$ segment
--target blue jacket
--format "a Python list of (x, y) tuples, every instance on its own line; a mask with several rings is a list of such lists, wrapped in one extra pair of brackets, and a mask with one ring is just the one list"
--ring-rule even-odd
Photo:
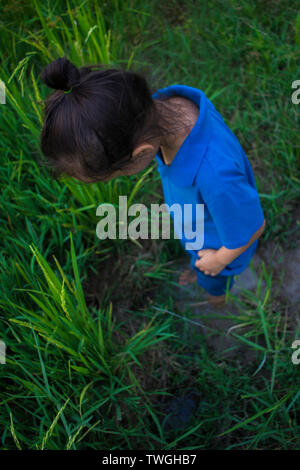
[[(202, 222), (204, 237), (202, 245), (196, 249), (186, 248), (188, 242), (192, 239), (184, 236), (184, 227), (180, 236), (180, 241), (187, 251), (194, 257), (196, 252), (202, 249), (209, 248), (218, 249), (223, 246), (229, 249), (234, 249), (247, 245), (252, 236), (262, 225), (264, 221), (264, 216), (256, 186), (254, 175), (250, 163), (237, 138), (224, 121), (222, 117), (202, 90), (188, 86), (175, 84), (159, 90), (151, 96), (159, 100), (159, 93), (169, 96), (178, 95), (188, 98), (197, 104), (200, 110), (198, 118), (193, 128), (182, 144), (171, 164), (166, 166), (159, 150), (155, 157), (157, 161), (164, 194), (165, 203), (169, 205), (176, 204), (192, 204), (193, 210), (189, 222), (195, 231), (200, 222), (196, 217), (196, 204), (204, 204), (204, 210)], [(243, 271), (248, 265), (257, 247), (258, 239), (249, 248), (224, 268), (219, 274), (228, 275), (237, 274)], [(170, 215), (174, 218), (171, 210)]]

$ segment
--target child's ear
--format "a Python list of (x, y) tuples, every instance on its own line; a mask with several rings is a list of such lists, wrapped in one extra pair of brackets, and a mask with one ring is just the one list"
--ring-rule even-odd
[(153, 151), (153, 145), (146, 143), (148, 144), (140, 144), (140, 145), (136, 147), (132, 153), (133, 158), (136, 158), (137, 156), (141, 157), (141, 156), (149, 151)]

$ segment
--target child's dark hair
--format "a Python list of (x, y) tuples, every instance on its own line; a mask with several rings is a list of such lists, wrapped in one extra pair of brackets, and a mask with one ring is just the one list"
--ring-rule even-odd
[[(41, 79), (48, 86), (57, 90), (45, 99), (44, 120), (40, 144), (42, 152), (46, 158), (45, 164), (53, 170), (55, 177), (65, 174), (86, 182), (93, 181), (100, 181), (108, 177), (116, 170), (122, 170), (130, 160), (134, 149), (137, 145), (157, 136), (173, 133), (170, 129), (170, 123), (159, 114), (152, 98), (152, 91), (148, 85), (146, 79), (140, 74), (135, 72), (112, 68), (106, 68), (102, 65), (93, 65), (77, 68), (64, 57), (53, 61), (42, 70)], [(166, 95), (159, 94), (160, 101), (165, 101)], [(166, 111), (164, 116), (168, 116), (168, 105), (164, 102)]]

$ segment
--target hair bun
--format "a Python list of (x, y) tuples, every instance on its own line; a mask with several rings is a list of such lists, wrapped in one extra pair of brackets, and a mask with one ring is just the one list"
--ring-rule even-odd
[(66, 57), (62, 57), (55, 60), (43, 68), (41, 75), (42, 81), (49, 87), (55, 89), (67, 91), (75, 84), (79, 81), (80, 77), (80, 72)]

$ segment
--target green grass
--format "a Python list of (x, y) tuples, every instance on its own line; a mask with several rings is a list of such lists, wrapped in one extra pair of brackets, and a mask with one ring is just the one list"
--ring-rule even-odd
[[(242, 143), (252, 165), (268, 226), (259, 244), (276, 242), (287, 250), (294, 208), (300, 199), (299, 109), (291, 101), (291, 83), (299, 77), (300, 14), (296, 2), (276, 1), (158, 2), (116, 1), (99, 3), (94, 1), (45, 3), (31, 2), (14, 1), (2, 14), (0, 45), (3, 55), (0, 77), (6, 84), (7, 104), (0, 106), (1, 150), (0, 276), (1, 338), (7, 344), (7, 363), (0, 366), (0, 447), (4, 449), (299, 449), (299, 367), (291, 363), (291, 345), (300, 335), (284, 303), (275, 295), (274, 275), (269, 265), (262, 266), (256, 292), (246, 292), (236, 300), (240, 313), (231, 320), (236, 324), (230, 334), (254, 356), (250, 363), (239, 353), (227, 358), (216, 353), (201, 329), (196, 331), (192, 310), (178, 311), (174, 305), (179, 286), (174, 282), (175, 262), (184, 254), (176, 240), (100, 240), (95, 236), (97, 207), (102, 201), (118, 205), (118, 195), (128, 195), (128, 202), (163, 202), (159, 178), (154, 162), (142, 174), (87, 186), (70, 180), (55, 181), (37, 163), (42, 114), (41, 102), (50, 91), (40, 81), (40, 70), (53, 59), (66, 54), (76, 65), (101, 62), (144, 72), (154, 90), (176, 82), (201, 88), (213, 102)], [(168, 428), (165, 406), (169, 399), (190, 391), (200, 392), (191, 420), (174, 429)], [(266, 286), (265, 294), (260, 286), (263, 280)]]

